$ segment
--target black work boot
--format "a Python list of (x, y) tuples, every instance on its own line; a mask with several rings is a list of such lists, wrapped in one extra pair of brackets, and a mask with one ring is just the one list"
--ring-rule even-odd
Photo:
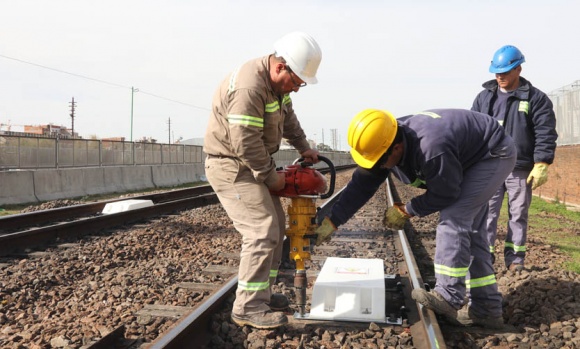
[(260, 329), (269, 329), (276, 328), (282, 326), (288, 322), (288, 318), (284, 313), (280, 312), (274, 312), (268, 311), (259, 313), (247, 315), (237, 315), (233, 313), (231, 314), (231, 318), (233, 322), (240, 326), (244, 326), (245, 325)]
[(288, 308), (289, 304), (288, 298), (283, 294), (279, 293), (273, 293), (270, 298), (269, 307), (274, 311), (282, 311)]

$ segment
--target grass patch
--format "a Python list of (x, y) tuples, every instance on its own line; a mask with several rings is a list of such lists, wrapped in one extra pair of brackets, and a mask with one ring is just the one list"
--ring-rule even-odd
[[(567, 270), (580, 273), (580, 213), (567, 209), (566, 205), (558, 202), (549, 202), (541, 198), (534, 196), (529, 210), (528, 225), (528, 236), (541, 239), (547, 243), (556, 247), (566, 255), (570, 260), (563, 265)], [(505, 197), (500, 216), (500, 224), (506, 225), (508, 216), (507, 207), (507, 196)]]

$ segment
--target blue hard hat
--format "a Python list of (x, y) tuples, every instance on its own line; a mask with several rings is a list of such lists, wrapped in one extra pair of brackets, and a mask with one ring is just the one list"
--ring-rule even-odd
[(525, 62), (525, 57), (517, 47), (510, 45), (505, 45), (496, 51), (490, 66), (489, 71), (492, 73), (504, 73), (509, 71), (516, 67)]

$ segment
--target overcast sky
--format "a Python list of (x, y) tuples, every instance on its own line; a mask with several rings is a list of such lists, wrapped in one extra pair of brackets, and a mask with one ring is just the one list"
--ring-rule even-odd
[[(318, 73), (319, 84), (310, 85), (291, 95), (296, 112), (309, 138), (331, 145), (331, 130), (336, 128), (339, 147), (347, 151), (346, 134), (349, 121), (357, 112), (367, 108), (386, 108), (398, 117), (430, 108), (469, 108), (484, 81), (495, 78), (488, 70), (494, 51), (506, 44), (516, 45), (525, 54), (522, 75), (547, 94), (580, 79), (579, 0), (484, 0), (426, 0), (422, 1), (382, 0), (297, 0), (293, 1), (199, 0), (0, 0), (0, 123), (16, 125), (55, 124), (71, 128), (70, 103), (73, 96), (76, 103), (74, 129), (83, 137), (123, 137), (136, 139), (152, 137), (163, 143), (176, 140), (203, 137), (215, 88), (229, 72), (247, 60), (271, 53), (275, 41), (286, 33), (297, 30), (308, 32), (321, 46), (323, 57)], [(133, 96), (133, 129), (130, 123)], [(132, 94), (132, 86), (140, 91)]]

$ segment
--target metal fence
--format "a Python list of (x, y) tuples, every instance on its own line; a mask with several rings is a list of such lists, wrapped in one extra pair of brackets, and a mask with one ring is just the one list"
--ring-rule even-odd
[(558, 136), (557, 145), (567, 145), (580, 144), (580, 80), (578, 80), (573, 83), (558, 89), (552, 92), (548, 95), (552, 102), (553, 103), (557, 121), (556, 126)]
[[(202, 163), (204, 159), (203, 146), (196, 145), (147, 143), (97, 140), (70, 139), (9, 135), (0, 134), (0, 170), (57, 168), (151, 165), (186, 164)], [(293, 149), (285, 149), (278, 152), (272, 156), (278, 165), (291, 164), (300, 155)], [(350, 153), (337, 151), (336, 152), (321, 152), (321, 155), (326, 156), (338, 165), (353, 164)]]
[(201, 146), (179, 144), (168, 144), (76, 139), (49, 138), (39, 137), (27, 137), (11, 135), (0, 135), (0, 169), (27, 169), (108, 166), (182, 164), (201, 163), (203, 159), (203, 152)]

